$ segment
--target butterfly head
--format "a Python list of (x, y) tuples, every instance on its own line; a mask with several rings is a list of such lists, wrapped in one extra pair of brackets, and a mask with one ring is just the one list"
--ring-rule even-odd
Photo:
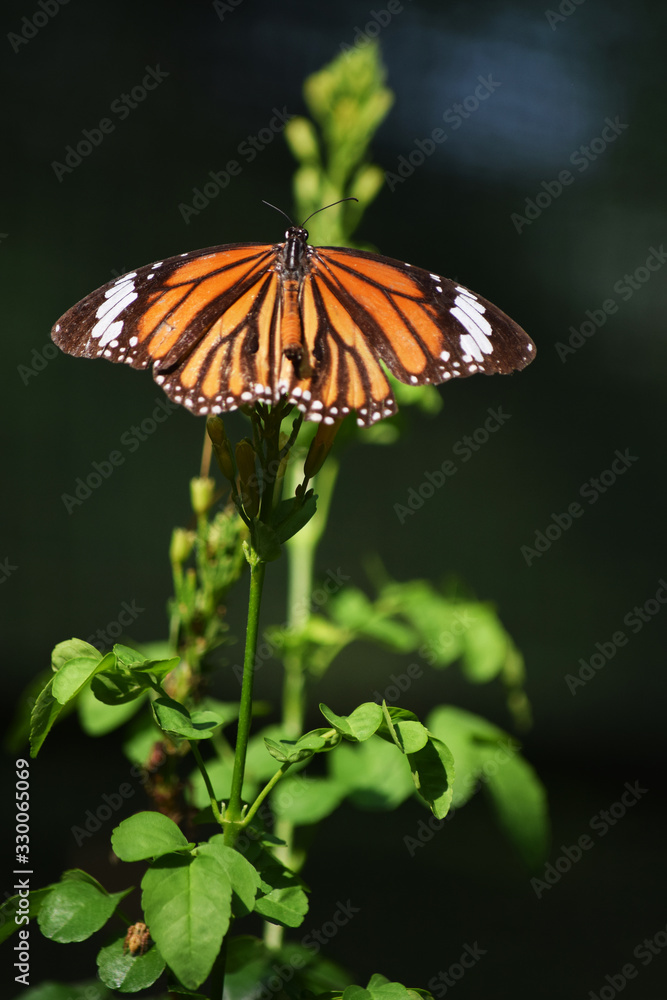
[(290, 226), (285, 232), (285, 241), (296, 240), (300, 242), (307, 243), (309, 236), (309, 234), (307, 230), (301, 226)]

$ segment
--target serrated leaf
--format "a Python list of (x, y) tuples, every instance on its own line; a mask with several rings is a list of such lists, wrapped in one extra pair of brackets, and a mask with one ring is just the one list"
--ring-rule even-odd
[(125, 993), (135, 993), (152, 985), (163, 972), (166, 964), (157, 947), (153, 945), (142, 955), (133, 956), (124, 949), (124, 935), (120, 937), (100, 950), (97, 957), (97, 962), (99, 977), (104, 984), (113, 989), (118, 989)]
[(259, 874), (252, 864), (237, 851), (224, 844), (224, 834), (217, 834), (212, 836), (207, 844), (201, 845), (198, 849), (199, 853), (210, 853), (214, 856), (225, 871), (231, 884), (233, 893), (232, 902), (233, 915), (237, 918), (247, 915), (254, 909), (256, 895), (260, 885), (260, 878)]
[(198, 740), (210, 738), (223, 722), (215, 713), (208, 711), (195, 711), (191, 713), (182, 705), (169, 697), (160, 697), (151, 703), (154, 717), (158, 725), (164, 732), (190, 740)]
[(132, 889), (110, 894), (87, 881), (71, 878), (56, 884), (42, 903), (38, 916), (38, 924), (44, 936), (60, 943), (69, 943), (85, 940), (102, 927), (112, 915), (118, 904)]
[(219, 951), (231, 917), (232, 888), (228, 876), (216, 858), (209, 853), (202, 853), (194, 856), (166, 855), (154, 861), (142, 880), (142, 908), (151, 934), (165, 960), (179, 980), (189, 989), (195, 990), (208, 976)]
[(429, 736), (427, 744), (419, 751), (407, 755), (414, 783), (418, 793), (428, 805), (436, 818), (443, 819), (447, 814), (452, 800), (454, 777), (454, 758), (445, 743), (433, 736)]
[(308, 901), (304, 890), (297, 886), (282, 888), (276, 888), (256, 901), (255, 910), (259, 915), (270, 922), (293, 928), (300, 926), (308, 910)]
[(120, 860), (130, 862), (152, 858), (191, 846), (177, 825), (165, 815), (152, 811), (143, 811), (125, 819), (113, 830), (111, 840), (112, 849)]
[(382, 721), (382, 707), (374, 702), (366, 702), (359, 706), (348, 716), (338, 716), (322, 702), (319, 707), (323, 715), (338, 732), (345, 738), (351, 741), (364, 741), (368, 739), (375, 733)]

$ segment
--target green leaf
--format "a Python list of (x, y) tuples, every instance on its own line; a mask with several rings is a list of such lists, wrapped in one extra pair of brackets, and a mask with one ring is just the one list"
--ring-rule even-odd
[(15, 895), (8, 898), (0, 907), (0, 944), (23, 926), (27, 926), (22, 922), (17, 924), (16, 919), (19, 914), (28, 916), (32, 921), (38, 914), (42, 904), (54, 887), (49, 886), (35, 890), (31, 890), (27, 899), (27, 909), (26, 905), (26, 898)]
[(96, 647), (85, 641), (75, 638), (58, 643), (54, 648), (51, 655), (51, 665), (53, 670), (57, 671), (69, 660), (80, 657), (90, 657), (101, 661), (102, 655)]
[(498, 675), (503, 669), (508, 654), (510, 643), (509, 637), (499, 620), (495, 611), (491, 606), (479, 603), (466, 606), (471, 621), (463, 636), (463, 653), (462, 670), (469, 680), (475, 683), (486, 683)]
[(345, 791), (351, 803), (359, 808), (367, 810), (390, 810), (395, 808), (414, 793), (414, 786), (404, 759), (393, 746), (379, 738), (374, 738), (356, 745), (344, 743), (328, 759), (331, 776)]
[(373, 606), (364, 593), (357, 588), (345, 587), (340, 592), (329, 599), (328, 610), (333, 620), (340, 625), (356, 631), (362, 629), (375, 612)]
[(115, 657), (112, 652), (102, 658), (89, 656), (83, 657), (77, 657), (67, 661), (54, 675), (52, 683), (52, 695), (63, 706), (73, 699), (95, 674), (102, 670), (110, 669), (115, 663)]
[(396, 734), (396, 744), (404, 754), (408, 754), (415, 753), (423, 748), (427, 743), (429, 738), (429, 734), (426, 728), (418, 721), (397, 721), (392, 725)]
[(50, 981), (44, 982), (35, 987), (21, 990), (13, 1000), (93, 1000), (113, 1000), (114, 995), (96, 978), (74, 984), (62, 984)]
[(232, 888), (228, 876), (215, 856), (210, 853), (200, 853), (193, 856), (173, 854), (163, 856), (154, 861), (142, 880), (142, 906), (151, 934), (165, 960), (182, 984), (193, 991), (207, 978), (218, 954), (231, 917)]
[(53, 677), (39, 694), (31, 715), (30, 739), (31, 757), (36, 757), (46, 737), (63, 709), (52, 694)]
[(309, 778), (304, 775), (288, 775), (276, 785), (271, 795), (271, 807), (276, 816), (287, 820), (297, 826), (315, 823), (332, 813), (340, 804), (346, 793), (346, 787), (332, 778)]
[(99, 673), (91, 679), (90, 690), (95, 698), (105, 706), (114, 707), (130, 704), (142, 697), (150, 686), (148, 679), (140, 676), (138, 678), (119, 671)]
[(118, 989), (125, 993), (135, 993), (152, 985), (164, 971), (165, 961), (156, 945), (151, 945), (143, 955), (132, 956), (125, 948), (124, 943), (125, 937), (122, 935), (114, 941), (100, 950), (97, 957), (97, 963), (99, 976), (103, 983), (113, 989)]
[(246, 857), (254, 866), (261, 876), (263, 894), (255, 902), (255, 912), (272, 922), (291, 927), (300, 926), (308, 909), (308, 900), (303, 888), (303, 883), (299, 876), (286, 867), (264, 848), (257, 844), (252, 844), (246, 852)]
[(433, 736), (429, 736), (427, 744), (419, 751), (407, 755), (417, 792), (427, 804), (436, 818), (443, 819), (447, 814), (452, 800), (454, 777), (454, 758), (445, 743)]
[[(90, 736), (99, 736), (104, 735), (123, 725), (135, 714), (145, 701), (146, 693), (142, 692), (132, 700), (122, 704), (109, 705), (102, 702), (93, 693), (90, 686), (86, 686), (82, 691), (79, 698), (77, 707), (81, 725), (85, 733)], [(95, 676), (91, 684), (96, 683), (101, 678)]]
[(187, 849), (191, 846), (177, 825), (165, 815), (152, 811), (142, 811), (124, 820), (112, 831), (111, 844), (114, 852), (121, 861), (130, 862), (157, 857), (181, 849)]
[(531, 766), (520, 754), (516, 753), (498, 766), (497, 771), (487, 779), (487, 787), (493, 801), (500, 825), (528, 867), (534, 870), (542, 866), (548, 854), (549, 828), (547, 801), (545, 789)]
[(317, 511), (316, 496), (310, 493), (303, 502), (299, 496), (280, 502), (273, 511), (272, 523), (278, 543), (283, 543), (292, 537), (308, 523)]
[(118, 663), (121, 667), (130, 668), (138, 665), (147, 660), (146, 654), (131, 647), (121, 644), (114, 644), (113, 651), (116, 656)]
[(180, 657), (176, 656), (165, 659), (146, 659), (139, 663), (133, 665), (132, 670), (133, 674), (140, 673), (149, 673), (155, 676), (158, 680), (162, 679), (180, 664)]
[(261, 880), (259, 874), (252, 864), (237, 851), (224, 844), (224, 834), (214, 834), (207, 844), (202, 844), (198, 849), (199, 854), (210, 854), (215, 857), (228, 876), (232, 889), (232, 910), (234, 917), (238, 918), (246, 915), (254, 909), (256, 896)]
[(374, 702), (366, 702), (359, 706), (348, 716), (338, 716), (324, 704), (320, 704), (320, 710), (329, 723), (345, 738), (351, 741), (363, 741), (369, 739), (377, 730), (382, 720), (382, 707)]
[(305, 892), (299, 887), (294, 886), (283, 888), (277, 888), (256, 900), (255, 911), (266, 920), (288, 927), (295, 928), (301, 925), (308, 910), (308, 902)]
[(439, 706), (429, 716), (427, 721), (429, 730), (446, 742), (454, 757), (456, 774), (453, 797), (453, 807), (459, 808), (468, 801), (477, 790), (480, 782), (486, 781), (488, 776), (496, 772), (500, 764), (520, 750), (520, 743), (501, 729), (481, 717), (452, 706)]
[(338, 744), (341, 738), (339, 734), (330, 735), (330, 730), (322, 728), (305, 734), (295, 741), (289, 740), (275, 741), (266, 737), (264, 741), (269, 752), (274, 758), (282, 763), (295, 763), (306, 760), (317, 752), (328, 751)]
[(209, 739), (224, 722), (215, 713), (208, 711), (195, 711), (191, 713), (181, 704), (168, 697), (161, 697), (151, 703), (154, 717), (159, 727), (165, 732), (191, 740)]
[(45, 936), (60, 943), (78, 942), (86, 939), (102, 927), (113, 914), (118, 904), (132, 889), (110, 894), (97, 884), (70, 877), (55, 885), (42, 902), (37, 919), (40, 929)]

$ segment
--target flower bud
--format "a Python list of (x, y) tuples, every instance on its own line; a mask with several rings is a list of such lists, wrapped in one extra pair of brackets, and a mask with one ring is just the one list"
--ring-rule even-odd
[(190, 483), (191, 501), (193, 510), (197, 516), (205, 514), (209, 509), (213, 503), (215, 484), (214, 480), (209, 478), (193, 478)]
[(210, 439), (222, 474), (230, 481), (234, 481), (235, 477), (235, 473), (233, 459), (231, 449), (224, 427), (222, 419), (218, 416), (209, 416), (206, 423), (207, 432)]
[(173, 565), (181, 565), (189, 556), (193, 546), (195, 538), (195, 533), (181, 528), (175, 528), (173, 532), (170, 547), (170, 560)]
[(312, 441), (304, 463), (304, 475), (307, 480), (315, 476), (320, 470), (329, 453), (342, 420), (338, 420), (330, 424), (321, 423)]
[(239, 491), (244, 508), (250, 518), (256, 517), (259, 512), (260, 498), (258, 478), (255, 459), (255, 452), (252, 444), (249, 439), (243, 438), (236, 447), (236, 462), (239, 474)]

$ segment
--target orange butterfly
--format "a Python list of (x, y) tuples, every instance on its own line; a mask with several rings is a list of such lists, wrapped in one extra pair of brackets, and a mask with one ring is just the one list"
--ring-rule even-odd
[(137, 269), (97, 289), (65, 313), (52, 329), (52, 339), (65, 352), (82, 357), (102, 357), (140, 369), (153, 365), (153, 377), (171, 399), (199, 415), (228, 411), (260, 401), (275, 404), (283, 397), (300, 408), (307, 419), (331, 424), (355, 409), (361, 427), (393, 414), (397, 406), (382, 364), (400, 381), (413, 385), (442, 382), (476, 373), (507, 373), (526, 367), (535, 356), (535, 347), (528, 335), (496, 306), (456, 282), (380, 255), (346, 248), (309, 246), (305, 228), (289, 225), (283, 244), (238, 243), (189, 252)]

